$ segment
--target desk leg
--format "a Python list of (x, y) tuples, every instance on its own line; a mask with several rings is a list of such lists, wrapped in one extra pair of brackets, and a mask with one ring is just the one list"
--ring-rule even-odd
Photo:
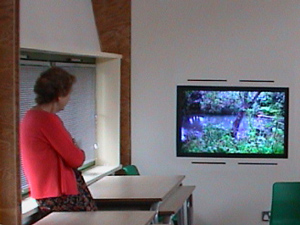
[(186, 204), (187, 202), (186, 206), (187, 214), (187, 224), (189, 225), (193, 225), (193, 198), (192, 193), (189, 198), (188, 197)]
[(155, 223), (159, 223), (158, 212), (159, 214), (159, 207), (161, 203), (162, 202), (157, 202), (153, 204), (152, 204), (150, 208), (151, 211), (155, 211), (155, 216), (153, 220), (154, 225)]
[(172, 217), (174, 215), (171, 215), (167, 216), (163, 216), (163, 220), (159, 222), (162, 222), (164, 224), (173, 224)]
[(185, 209), (184, 204), (179, 211), (177, 213), (178, 225), (186, 225), (185, 220)]

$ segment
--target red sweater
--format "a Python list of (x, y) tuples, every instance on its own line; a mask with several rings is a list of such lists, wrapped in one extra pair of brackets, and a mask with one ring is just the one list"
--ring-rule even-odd
[(38, 199), (52, 197), (57, 197), (63, 195), (73, 195), (78, 194), (78, 190), (73, 168), (77, 168), (82, 165), (85, 158), (84, 152), (73, 144), (71, 135), (68, 133), (59, 117), (55, 114), (39, 110), (29, 110), (24, 117), (21, 123), (20, 130), (20, 144), (23, 169), (29, 185), (31, 197)]

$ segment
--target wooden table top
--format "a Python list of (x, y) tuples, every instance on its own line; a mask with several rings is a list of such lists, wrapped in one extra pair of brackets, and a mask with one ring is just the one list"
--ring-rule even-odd
[(64, 225), (82, 225), (86, 224), (91, 225), (149, 225), (153, 218), (154, 218), (155, 212), (151, 211), (97, 211), (93, 212), (54, 212), (42, 219), (33, 225), (51, 225), (55, 224)]
[(119, 201), (128, 202), (158, 202), (163, 200), (179, 186), (182, 182), (185, 176), (181, 175), (175, 175), (173, 176), (108, 176), (101, 179), (93, 184), (89, 186), (90, 191), (94, 199), (99, 202), (121, 202)]

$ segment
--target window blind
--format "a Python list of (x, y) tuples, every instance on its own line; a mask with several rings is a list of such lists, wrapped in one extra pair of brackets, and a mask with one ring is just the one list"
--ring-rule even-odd
[[(88, 164), (95, 161), (96, 127), (96, 109), (95, 98), (96, 86), (95, 88), (96, 70), (95, 65), (86, 64), (58, 63), (56, 65), (64, 69), (75, 76), (76, 76), (77, 81), (74, 85), (70, 100), (65, 109), (57, 114), (62, 120), (65, 126), (77, 143), (79, 147), (85, 151), (86, 157), (84, 164)], [(21, 61), (20, 70), (20, 122), (28, 109), (35, 105), (35, 96), (33, 89), (34, 84), (40, 73), (44, 71), (50, 67), (50, 64), (46, 62), (30, 61)], [(24, 192), (28, 187), (23, 171), (21, 171), (21, 181), (22, 191)]]

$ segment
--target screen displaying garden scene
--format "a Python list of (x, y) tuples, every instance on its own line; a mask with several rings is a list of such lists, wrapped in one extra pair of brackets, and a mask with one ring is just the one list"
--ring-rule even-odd
[(177, 86), (177, 156), (208, 157), (234, 157), (287, 158), (288, 123), (288, 88), (235, 87), (203, 86)]

